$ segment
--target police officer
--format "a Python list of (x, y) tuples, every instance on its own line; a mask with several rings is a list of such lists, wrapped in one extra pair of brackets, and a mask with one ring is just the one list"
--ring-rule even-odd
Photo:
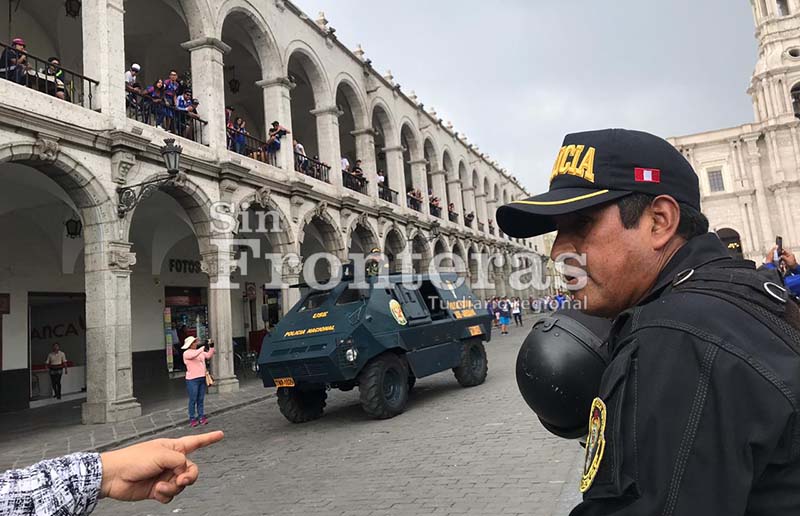
[[(782, 287), (755, 271), (754, 263), (732, 259), (701, 213), (698, 179), (690, 164), (668, 142), (647, 133), (615, 129), (567, 135), (554, 165), (548, 193), (502, 206), (495, 215), (502, 230), (511, 236), (524, 238), (558, 230), (552, 251), (553, 260), (564, 253), (586, 254), (585, 263), (565, 278), (589, 314), (615, 318), (607, 344), (610, 358), (591, 408), (581, 486), (583, 501), (571, 515), (800, 515), (800, 337), (797, 308)], [(571, 258), (566, 263), (577, 267), (580, 262)]]

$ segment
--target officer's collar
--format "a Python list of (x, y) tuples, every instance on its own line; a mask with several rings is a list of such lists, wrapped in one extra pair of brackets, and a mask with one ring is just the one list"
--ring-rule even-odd
[(660, 273), (655, 283), (638, 305), (644, 304), (660, 296), (665, 287), (671, 284), (678, 273), (688, 269), (695, 269), (714, 261), (731, 258), (726, 249), (715, 233), (708, 233), (691, 239), (678, 250)]

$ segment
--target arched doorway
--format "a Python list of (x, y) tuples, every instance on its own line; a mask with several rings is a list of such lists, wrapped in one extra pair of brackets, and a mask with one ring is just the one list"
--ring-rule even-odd
[(744, 259), (740, 235), (737, 231), (729, 228), (724, 228), (716, 231), (718, 236), (727, 249), (731, 256), (738, 259)]
[(327, 284), (334, 280), (334, 276), (340, 273), (338, 266), (341, 259), (339, 254), (342, 247), (335, 225), (323, 214), (314, 214), (307, 218), (300, 235), (300, 258), (304, 266), (301, 278), (302, 282), (310, 284)]
[[(224, 86), (225, 104), (226, 108), (227, 142), (228, 149), (238, 153), (263, 162), (269, 162), (265, 149), (268, 133), (266, 125), (273, 121), (265, 121), (264, 90), (256, 84), (263, 76), (262, 59), (268, 59), (260, 52), (267, 38), (262, 29), (253, 19), (253, 15), (244, 11), (237, 10), (227, 14), (222, 29), (222, 41), (232, 49), (224, 57)], [(284, 140), (285, 146), (290, 143)]]
[(320, 148), (318, 139), (317, 122), (316, 117), (313, 113), (318, 101), (319, 90), (322, 80), (321, 73), (312, 59), (305, 53), (301, 51), (295, 51), (289, 59), (288, 68), (289, 78), (295, 85), (291, 92), (291, 110), (293, 137), (304, 147), (305, 155), (314, 160), (320, 160)]
[(421, 232), (417, 232), (413, 238), (411, 243), (412, 263), (412, 270), (414, 274), (428, 274), (432, 259), (431, 250), (429, 243)]
[(403, 185), (392, 183), (401, 181), (402, 176), (396, 173), (393, 169), (396, 165), (388, 159), (386, 150), (391, 141), (396, 141), (392, 121), (386, 109), (381, 105), (376, 105), (373, 110), (371, 118), (371, 125), (374, 132), (374, 139), (379, 198), (395, 204), (400, 203), (400, 195), (404, 196)]
[(395, 227), (389, 230), (387, 234), (383, 251), (385, 254), (389, 263), (390, 273), (397, 273), (402, 272), (402, 263), (400, 262), (400, 258), (405, 248), (406, 244), (404, 236)]

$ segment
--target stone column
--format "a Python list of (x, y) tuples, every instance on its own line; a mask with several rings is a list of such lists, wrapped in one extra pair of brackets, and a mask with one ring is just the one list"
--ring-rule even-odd
[(784, 112), (789, 114), (793, 114), (794, 108), (792, 102), (791, 93), (789, 87), (787, 83), (787, 75), (785, 72), (782, 76), (781, 84), (782, 86), (782, 95), (784, 108)]
[(203, 131), (203, 143), (209, 146), (221, 158), (228, 152), (226, 147), (225, 108), (224, 94), (225, 90), (224, 75), (224, 55), (231, 51), (231, 47), (216, 38), (204, 37), (182, 43), (181, 47), (191, 52), (192, 93), (194, 97), (198, 98), (200, 105), (200, 117), (208, 122)]
[(302, 271), (302, 264), (291, 264), (285, 261), (282, 267), (282, 275), (281, 280), (283, 284), (282, 289), (282, 315), (285, 316), (294, 306), (300, 299), (300, 290), (297, 288), (290, 288), (290, 286), (300, 284), (300, 275)]
[(798, 169), (800, 169), (800, 147), (798, 147), (798, 134), (796, 126), (790, 126), (790, 136), (792, 144), (794, 161), (794, 167), (789, 167), (789, 171), (787, 175), (787, 180), (793, 181), (798, 179)]
[(765, 250), (766, 240), (770, 238), (773, 232), (769, 218), (769, 206), (764, 186), (760, 161), (761, 154), (758, 148), (758, 141), (760, 134), (746, 136), (744, 139), (747, 145), (748, 159), (751, 170), (751, 176), (753, 180), (758, 208), (754, 212), (759, 220), (761, 232), (761, 240), (757, 243), (758, 247), (756, 249), (760, 252)]
[(777, 117), (785, 113), (786, 104), (785, 103), (784, 98), (781, 87), (778, 83), (777, 78), (773, 77), (771, 84), (773, 91), (773, 98), (775, 105), (775, 113)]
[[(263, 89), (263, 101), (265, 113), (265, 123), (269, 127), (272, 121), (277, 121), (288, 130), (292, 131), (291, 108), (291, 92), (295, 85), (286, 77), (278, 77), (278, 78), (259, 80), (255, 84)], [(294, 156), (293, 133), (282, 138), (281, 147), (276, 157), (278, 167), (288, 171), (294, 170)]]
[(367, 187), (367, 191), (370, 196), (374, 198), (378, 197), (377, 178), (377, 174), (374, 137), (376, 132), (371, 128), (352, 131), (351, 133), (355, 138), (356, 151), (357, 159), (362, 160), (362, 168), (368, 182)]
[(737, 198), (737, 204), (739, 204), (740, 212), (744, 234), (742, 235), (743, 253), (746, 248), (749, 253), (756, 248), (755, 241), (751, 229), (750, 221), (748, 220), (748, 216), (746, 204), (749, 196), (741, 196)]
[(463, 214), (462, 221), (466, 224), (466, 215), (471, 212), (474, 214), (475, 218), (473, 221), (472, 226), (473, 229), (477, 229), (477, 224), (478, 214), (475, 201), (476, 197), (474, 193), (476, 189), (472, 186), (467, 186), (462, 189), (462, 196), (465, 203), (463, 209)]
[(448, 203), (453, 203), (457, 214), (458, 214), (458, 224), (463, 225), (464, 212), (461, 193), (462, 189), (461, 181), (457, 177), (447, 178), (448, 196)]
[(403, 161), (403, 147), (399, 145), (391, 147), (387, 147), (382, 150), (386, 156), (388, 185), (390, 189), (397, 191), (398, 204), (407, 208), (406, 186), (405, 185)]
[[(99, 109), (111, 119), (114, 128), (120, 129), (124, 126), (126, 117), (124, 73), (126, 69), (124, 50), (124, 11), (123, 0), (85, 0), (82, 4), (82, 35), (84, 43), (83, 48), (83, 68), (85, 76), (99, 81), (100, 85), (92, 85), (91, 109)], [(85, 107), (90, 108), (88, 84), (83, 84), (86, 89), (84, 103)]]
[(437, 170), (430, 173), (432, 182), (433, 194), (440, 199), (441, 212), (443, 218), (447, 218), (447, 204), (448, 200), (446, 178), (446, 170)]
[(210, 334), (214, 341), (216, 350), (214, 357), (211, 361), (212, 373), (215, 379), (215, 386), (216, 392), (234, 392), (239, 390), (239, 383), (233, 372), (232, 310), (231, 312), (231, 284), (230, 277), (235, 268), (234, 255), (231, 251), (231, 245), (224, 242), (225, 238), (221, 238), (211, 245), (217, 249), (202, 254), (201, 270), (209, 276), (209, 288), (208, 292), (209, 306), (209, 324)]
[[(497, 208), (496, 203), (497, 205), (497, 200), (493, 198), (487, 198), (487, 221), (486, 219), (487, 227), (487, 233), (488, 231), (488, 223), (490, 219), (496, 222), (495, 217)], [(495, 236), (499, 234), (497, 229)], [(496, 223), (494, 227), (497, 227)]]
[(87, 375), (87, 400), (82, 406), (82, 420), (84, 424), (95, 424), (115, 422), (138, 417), (141, 413), (141, 406), (133, 396), (131, 335), (130, 268), (136, 261), (130, 242), (102, 241), (102, 234), (114, 234), (114, 229), (108, 224), (84, 227), (85, 249), (85, 263)]
[[(777, 143), (777, 133), (773, 130), (771, 130), (766, 133), (766, 142), (768, 146), (768, 154), (777, 182), (782, 182), (784, 179), (784, 173)], [(771, 153), (770, 151), (771, 146)]]
[(341, 153), (339, 133), (339, 125), (338, 118), (343, 114), (336, 105), (318, 108), (313, 110), (310, 113), (316, 117), (317, 136), (319, 149), (319, 157), (322, 162), (330, 165), (330, 183), (339, 186), (343, 185), (341, 169)]
[(430, 213), (429, 198), (427, 194), (428, 190), (427, 177), (427, 160), (423, 159), (417, 159), (409, 162), (411, 167), (413, 186), (421, 191), (423, 195), (422, 208), (422, 213), (428, 214)]
[[(476, 213), (476, 219), (484, 224), (484, 231), (486, 231), (487, 218), (486, 197), (486, 193), (479, 193), (475, 195)], [(478, 227), (476, 223), (476, 230)]]
[(766, 78), (761, 80), (761, 84), (766, 110), (765, 108), (767, 118), (771, 118), (775, 116), (774, 102), (772, 96), (770, 85)]

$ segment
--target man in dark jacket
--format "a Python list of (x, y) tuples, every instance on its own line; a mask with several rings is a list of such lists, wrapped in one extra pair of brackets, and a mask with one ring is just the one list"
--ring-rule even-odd
[(585, 499), (571, 515), (800, 515), (800, 338), (797, 309), (783, 288), (756, 272), (753, 263), (731, 258), (700, 212), (698, 178), (684, 157), (666, 141), (643, 132), (608, 130), (568, 135), (555, 163), (548, 193), (501, 207), (496, 218), (504, 233), (523, 238), (558, 230), (551, 255), (554, 260), (565, 253), (584, 255), (586, 260), (568, 259), (568, 285), (589, 314), (616, 318), (608, 343), (611, 359), (603, 375), (599, 392), (591, 407), (581, 488)]

